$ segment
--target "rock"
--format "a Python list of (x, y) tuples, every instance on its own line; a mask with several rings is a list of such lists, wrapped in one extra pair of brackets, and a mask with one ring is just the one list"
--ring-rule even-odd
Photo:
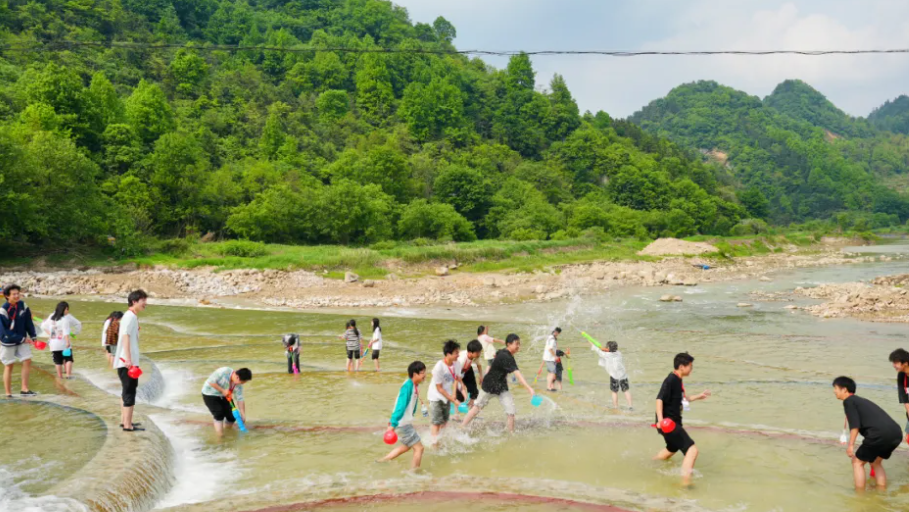
[(753, 307), (753, 305), (749, 303), (738, 303), (737, 306), (738, 307), (742, 308)]
[(752, 267), (756, 264), (754, 262), (750, 261), (746, 261), (745, 264), (746, 267)]
[(497, 283), (495, 277), (484, 277), (482, 281), (483, 285), (487, 287), (493, 288), (497, 287)]
[(360, 277), (356, 274), (352, 272), (345, 272), (344, 282), (349, 283), (354, 283), (358, 281)]
[(762, 276), (759, 280), (763, 282), (770, 282), (773, 280), (766, 276)]
[(785, 306), (785, 309), (791, 310), (795, 310), (799, 309), (799, 306), (795, 305), (789, 305)]
[(211, 303), (209, 300), (205, 299), (201, 299), (200, 301), (199, 299), (199, 304), (202, 305), (210, 305)]
[(538, 294), (538, 295), (547, 293), (547, 287), (543, 285), (537, 285), (534, 289), (534, 293)]
[(670, 302), (674, 301), (674, 296), (670, 295), (662, 295), (659, 300), (662, 302)]
[(673, 296), (673, 302), (682, 302), (683, 300), (681, 296)]
[(400, 278), (397, 274), (393, 273), (389, 273), (385, 278), (386, 280), (391, 281), (396, 281), (400, 280)]
[(691, 278), (685, 278), (681, 280), (681, 284), (684, 286), (696, 286), (699, 284), (698, 283), (695, 279)]
[(435, 273), (438, 276), (445, 276), (449, 275), (449, 268), (446, 266), (443, 266), (436, 268)]
[(376, 284), (377, 283), (373, 280), (364, 280), (363, 283), (362, 283), (365, 288), (374, 288)]

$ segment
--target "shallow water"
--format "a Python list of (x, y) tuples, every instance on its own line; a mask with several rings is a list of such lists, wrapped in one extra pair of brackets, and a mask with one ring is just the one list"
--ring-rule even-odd
[[(857, 497), (851, 489), (851, 464), (837, 441), (843, 422), (842, 405), (832, 395), (830, 380), (841, 373), (856, 378), (860, 394), (877, 402), (903, 424), (887, 354), (906, 343), (909, 326), (820, 319), (784, 309), (786, 302), (759, 302), (749, 297), (749, 291), (780, 291), (819, 283), (854, 281), (907, 271), (905, 260), (881, 263), (778, 272), (771, 282), (720, 283), (674, 290), (685, 298), (683, 303), (659, 303), (667, 288), (627, 288), (597, 297), (575, 298), (566, 302), (482, 308), (417, 308), (361, 312), (354, 316), (363, 328), (375, 314), (383, 319), (382, 373), (374, 373), (368, 360), (359, 374), (344, 373), (344, 343), (337, 339), (347, 317), (335, 314), (152, 306), (141, 316), (143, 355), (155, 361), (155, 369), (147, 372), (145, 401), (155, 405), (152, 418), (170, 439), (179, 456), (172, 490), (157, 504), (161, 508), (211, 500), (235, 494), (257, 494), (262, 509), (311, 491), (353, 495), (368, 482), (393, 481), (395, 490), (422, 490), (429, 480), (466, 479), (465, 492), (503, 492), (557, 496), (582, 489), (617, 489), (663, 500), (659, 508), (671, 510), (683, 503), (725, 511), (902, 510), (909, 508), (909, 453), (903, 446), (886, 465), (891, 481), (889, 491)], [(451, 428), (425, 454), (421, 471), (409, 472), (410, 453), (387, 465), (372, 462), (388, 451), (380, 439), (408, 363), (418, 358), (431, 367), (441, 356), (441, 343), (451, 337), (466, 345), (480, 323), (490, 323), (496, 338), (515, 331), (525, 340), (517, 361), (530, 381), (539, 367), (543, 340), (554, 324), (564, 328), (560, 346), (572, 348), (575, 383), (534, 409), (525, 390), (517, 389), (518, 434), (503, 435), (503, 410), (494, 400), (470, 431)], [(662, 464), (649, 460), (661, 447), (660, 439), (650, 428), (654, 397), (663, 378), (670, 372), (673, 354), (686, 350), (696, 357), (694, 372), (685, 384), (690, 394), (712, 389), (711, 399), (694, 403), (684, 420), (701, 451), (693, 488), (679, 487), (679, 459)], [(215, 438), (199, 392), (203, 381), (212, 371), (224, 365), (251, 368), (255, 378), (245, 389), (251, 432)], [(302, 505), (299, 510), (434, 510), (548, 511), (573, 509), (571, 503), (523, 501), (485, 495), (468, 497), (462, 505), (430, 497), (411, 502), (380, 499), (363, 502)], [(115, 374), (106, 368), (100, 346), (100, 324), (115, 305), (71, 300), (72, 312), (83, 322), (85, 334), (76, 342), (76, 372), (114, 394), (119, 392)], [(635, 410), (612, 410), (606, 373), (573, 326), (582, 328), (601, 341), (618, 340), (629, 374)], [(11, 467), (21, 467), (35, 460), (68, 468), (78, 465), (50, 446), (37, 453), (17, 446)], [(288, 376), (279, 336), (292, 331), (303, 336), (302, 374)], [(22, 480), (0, 483), (34, 495), (50, 488)], [(99, 441), (91, 437), (76, 437), (77, 453), (92, 453)], [(30, 300), (35, 311), (50, 311), (54, 301)], [(428, 420), (418, 418), (418, 430), (429, 445)], [(54, 393), (52, 382), (37, 382), (38, 391)], [(0, 403), (0, 414), (7, 419), (6, 407), (34, 407)], [(0, 435), (7, 436), (11, 422), (1, 421)], [(35, 359), (48, 364), (51, 355), (42, 352)], [(65, 421), (91, 433), (78, 419)], [(743, 301), (755, 304), (753, 308), (736, 308)], [(16, 411), (16, 428), (26, 420)]]

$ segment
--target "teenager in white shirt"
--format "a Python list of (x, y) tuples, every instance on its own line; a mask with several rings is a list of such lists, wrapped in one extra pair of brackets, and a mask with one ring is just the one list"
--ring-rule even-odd
[(58, 379), (63, 379), (63, 372), (65, 368), (66, 379), (71, 379), (73, 363), (71, 336), (81, 333), (82, 325), (69, 311), (69, 306), (67, 302), (60, 302), (56, 307), (55, 312), (42, 323), (41, 328), (49, 337), (49, 343)]
[(380, 372), (380, 365), (379, 360), (380, 356), (380, 352), (383, 346), (382, 332), (380, 325), (380, 320), (377, 318), (372, 318), (372, 324), (373, 334), (370, 342), (367, 347), (372, 349), (372, 355), (371, 357), (374, 362), (376, 372)]
[(455, 409), (461, 404), (455, 395), (455, 389), (461, 379), (461, 368), (458, 358), (461, 346), (453, 340), (447, 340), (443, 346), (443, 359), (437, 362), (432, 371), (432, 377), (428, 392), (428, 398), (430, 402), (431, 420), (431, 433), (434, 439), (447, 424), (450, 418), (451, 403)]
[(121, 320), (118, 335), (119, 340), (117, 346), (114, 364), (122, 385), (122, 398), (121, 426), (124, 432), (144, 431), (132, 423), (138, 380), (129, 376), (129, 369), (134, 366), (139, 366), (140, 359), (139, 346), (139, 331), (138, 314), (145, 310), (148, 295), (142, 290), (137, 290), (130, 293), (128, 297), (128, 304), (129, 308)]

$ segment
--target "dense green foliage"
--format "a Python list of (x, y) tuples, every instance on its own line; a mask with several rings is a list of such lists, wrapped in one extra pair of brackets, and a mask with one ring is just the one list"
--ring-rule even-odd
[[(441, 17), (433, 25), (411, 23), (405, 10), (381, 0), (244, 1), (240, 0), (82, 0), (77, 2), (6, 0), (0, 6), (0, 43), (38, 47), (60, 41), (123, 42), (178, 45), (171, 48), (88, 48), (0, 53), (0, 203), (8, 213), (0, 222), (0, 237), (34, 243), (98, 243), (113, 234), (122, 253), (138, 253), (149, 240), (209, 233), (264, 242), (365, 244), (394, 239), (569, 239), (585, 231), (615, 237), (728, 233), (746, 214), (716, 166), (704, 165), (695, 154), (602, 113), (581, 115), (564, 80), (557, 74), (543, 93), (527, 55), (514, 56), (504, 71), (456, 54), (341, 52), (330, 48), (451, 50), (457, 30)], [(286, 47), (288, 53), (263, 49), (215, 50), (210, 45)], [(255, 251), (255, 246), (237, 245), (230, 251)]]
[(902, 95), (893, 100), (885, 102), (882, 106), (874, 110), (868, 117), (868, 121), (874, 126), (879, 129), (904, 134), (909, 134), (909, 96)]
[(649, 132), (698, 148), (717, 159), (717, 151), (723, 152), (721, 160), (732, 174), (740, 201), (753, 217), (766, 219), (779, 224), (822, 218), (826, 219), (843, 212), (864, 212), (883, 215), (895, 222), (905, 222), (909, 215), (909, 199), (882, 185), (884, 178), (909, 172), (909, 141), (906, 137), (872, 129), (863, 121), (850, 118), (834, 107), (821, 95), (803, 83), (792, 81), (782, 84), (765, 101), (713, 82), (702, 81), (677, 87), (667, 97), (653, 102), (632, 116), (632, 120)]

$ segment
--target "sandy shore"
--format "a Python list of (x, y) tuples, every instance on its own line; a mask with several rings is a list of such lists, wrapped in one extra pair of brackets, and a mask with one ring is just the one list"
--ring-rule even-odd
[(51, 270), (7, 269), (0, 272), (0, 282), (20, 284), (29, 295), (57, 297), (70, 295), (87, 296), (119, 301), (131, 290), (142, 287), (151, 297), (189, 304), (212, 305), (239, 301), (266, 307), (286, 307), (303, 309), (435, 305), (476, 306), (525, 302), (551, 301), (575, 294), (601, 293), (621, 286), (694, 286), (703, 283), (760, 278), (775, 270), (845, 264), (874, 260), (874, 257), (844, 254), (840, 249), (841, 243), (820, 245), (803, 251), (790, 247), (784, 252), (752, 257), (716, 261), (697, 257), (668, 257), (656, 262), (601, 262), (555, 266), (543, 271), (528, 273), (479, 273), (459, 271), (454, 265), (436, 268), (436, 275), (402, 279), (393, 274), (382, 280), (353, 280), (349, 282), (327, 278), (309, 271), (247, 270), (216, 271), (209, 268), (186, 270), (161, 267), (141, 269), (123, 267), (81, 270)]

